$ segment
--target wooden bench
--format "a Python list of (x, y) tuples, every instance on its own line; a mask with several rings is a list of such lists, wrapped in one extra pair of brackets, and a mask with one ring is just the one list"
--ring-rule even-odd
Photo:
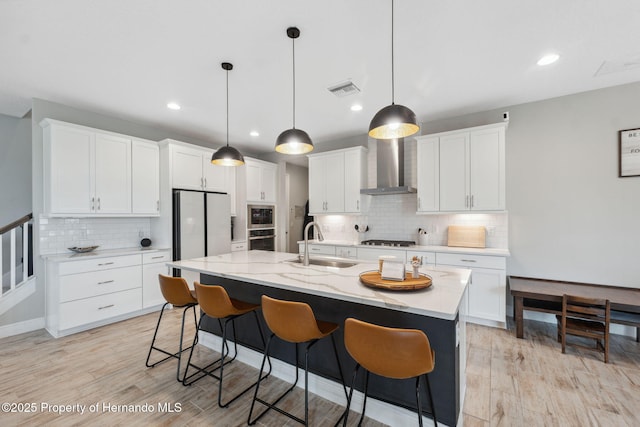
[(529, 278), (514, 276), (509, 276), (509, 285), (511, 294), (514, 299), (514, 317), (516, 324), (516, 334), (517, 338), (523, 338), (523, 310), (535, 311), (553, 314), (562, 314), (562, 295), (567, 294), (593, 298), (609, 299), (611, 303), (611, 323), (615, 323), (635, 327), (636, 331), (636, 341), (640, 341), (640, 289), (551, 280)]

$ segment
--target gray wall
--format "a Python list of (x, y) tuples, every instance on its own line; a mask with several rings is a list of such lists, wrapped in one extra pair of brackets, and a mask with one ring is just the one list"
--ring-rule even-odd
[(509, 245), (508, 274), (633, 287), (640, 287), (640, 229), (637, 224), (640, 213), (640, 177), (618, 178), (618, 130), (640, 127), (639, 105), (640, 83), (626, 85), (504, 108), (481, 113), (423, 124), (423, 134), (432, 133), (500, 121), (502, 111), (510, 111), (510, 121), (506, 138), (506, 161), (507, 207), (509, 214)]
[(31, 167), (31, 118), (21, 119), (0, 115), (0, 227), (16, 220), (31, 212), (31, 188), (32, 184)]

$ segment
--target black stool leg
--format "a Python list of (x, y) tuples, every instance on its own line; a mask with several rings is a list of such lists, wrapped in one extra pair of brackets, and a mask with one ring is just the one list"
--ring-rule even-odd
[[(348, 416), (350, 409), (350, 405), (352, 400), (353, 392), (355, 388), (356, 378), (357, 380), (357, 374), (359, 370), (360, 366), (360, 364), (356, 364), (356, 366), (354, 370), (353, 375), (350, 392), (347, 398), (347, 406), (345, 410), (345, 411), (341, 417), (342, 420), (343, 418), (343, 427), (346, 427)], [(336, 422), (336, 426), (340, 423), (340, 419)]]
[(429, 400), (431, 408), (431, 412), (433, 416), (434, 425), (437, 427), (437, 423), (435, 406), (433, 400), (433, 396), (429, 380), (428, 374), (425, 374), (425, 378), (427, 386), (427, 390), (429, 395)]
[(364, 398), (362, 412), (358, 425), (358, 427), (360, 427), (361, 426), (365, 416), (366, 406), (368, 391), (369, 371), (365, 369), (365, 375), (364, 394)]
[(149, 350), (147, 359), (146, 360), (145, 365), (148, 367), (152, 367), (173, 356), (171, 356), (171, 355), (160, 361), (153, 364), (149, 364), (150, 357), (153, 349), (155, 348), (154, 346), (159, 328), (164, 311), (166, 307), (169, 303), (168, 302), (163, 305), (163, 306), (160, 312), (160, 313), (155, 330)]
[(347, 389), (344, 376), (339, 358), (336, 344), (334, 335), (332, 332), (331, 337), (334, 353), (340, 376), (340, 377), (347, 400), (348, 400), (348, 396)]
[(417, 377), (416, 378), (416, 399), (417, 409), (419, 424), (420, 427), (423, 427), (422, 414), (422, 410), (420, 392), (420, 376), (419, 376)]

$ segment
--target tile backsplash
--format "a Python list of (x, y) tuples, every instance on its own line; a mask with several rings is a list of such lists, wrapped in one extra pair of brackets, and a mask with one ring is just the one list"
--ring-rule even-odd
[(68, 252), (67, 248), (75, 246), (88, 246), (99, 245), (101, 249), (112, 249), (134, 247), (138, 246), (141, 238), (150, 236), (150, 218), (47, 218), (39, 217), (40, 245), (40, 254), (51, 254)]
[[(349, 216), (345, 215), (332, 215), (316, 216), (315, 220), (320, 223), (325, 239), (358, 242), (369, 239), (410, 240), (418, 242), (418, 228), (426, 229), (429, 234), (428, 240), (430, 245), (439, 245), (446, 246), (448, 225), (481, 225), (487, 227), (486, 247), (508, 249), (508, 213), (464, 213), (417, 215), (417, 194), (402, 194), (397, 195), (371, 196), (369, 207), (366, 215)], [(362, 230), (366, 225), (370, 231), (362, 233), (355, 230), (355, 224)]]

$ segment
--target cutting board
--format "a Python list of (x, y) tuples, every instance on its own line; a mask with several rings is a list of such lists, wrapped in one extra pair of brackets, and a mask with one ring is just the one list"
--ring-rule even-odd
[(453, 247), (485, 248), (485, 241), (486, 231), (484, 226), (474, 226), (450, 225), (448, 228), (448, 246)]

